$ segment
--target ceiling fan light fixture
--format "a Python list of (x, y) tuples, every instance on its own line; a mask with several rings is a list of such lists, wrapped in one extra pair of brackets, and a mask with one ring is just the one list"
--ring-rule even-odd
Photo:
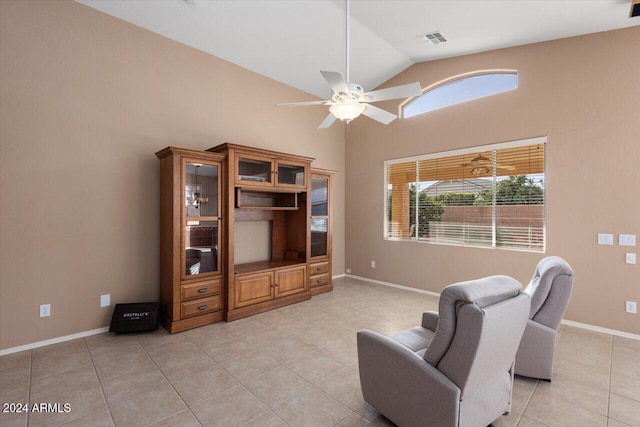
[(361, 103), (355, 102), (343, 102), (332, 105), (329, 109), (332, 114), (337, 118), (347, 123), (356, 118), (366, 109), (366, 105)]
[(479, 167), (474, 167), (471, 171), (472, 174), (477, 176), (478, 175), (484, 175), (489, 173), (490, 171), (490, 169), (488, 167), (484, 166), (477, 166)]

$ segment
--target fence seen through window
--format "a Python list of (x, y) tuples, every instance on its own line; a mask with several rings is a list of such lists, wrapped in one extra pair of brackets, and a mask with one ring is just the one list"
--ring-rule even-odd
[(528, 140), (473, 148), (385, 162), (385, 239), (408, 240), (433, 243), (538, 251), (543, 252), (545, 247), (545, 179), (544, 168), (545, 138), (536, 138)]

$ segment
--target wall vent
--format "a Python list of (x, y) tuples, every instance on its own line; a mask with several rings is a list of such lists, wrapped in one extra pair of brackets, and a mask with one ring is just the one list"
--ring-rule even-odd
[(429, 43), (433, 45), (438, 45), (438, 44), (446, 42), (447, 40), (439, 31), (436, 31), (432, 32), (416, 36), (416, 37), (424, 43)]

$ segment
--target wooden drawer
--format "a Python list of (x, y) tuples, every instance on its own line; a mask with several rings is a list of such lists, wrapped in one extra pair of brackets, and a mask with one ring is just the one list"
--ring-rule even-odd
[(181, 300), (184, 301), (193, 299), (198, 298), (209, 297), (207, 296), (217, 295), (221, 293), (221, 280), (222, 279), (218, 278), (210, 281), (187, 284), (181, 286)]
[(324, 262), (314, 263), (309, 265), (309, 276), (311, 276), (329, 273), (329, 263), (330, 262), (326, 261)]
[(328, 284), (331, 282), (330, 278), (328, 273), (325, 274), (317, 275), (309, 277), (309, 285), (310, 287), (321, 286)]
[(187, 318), (204, 314), (213, 312), (222, 309), (223, 303), (221, 295), (211, 297), (198, 299), (187, 302), (183, 302), (181, 305), (181, 309), (182, 319)]

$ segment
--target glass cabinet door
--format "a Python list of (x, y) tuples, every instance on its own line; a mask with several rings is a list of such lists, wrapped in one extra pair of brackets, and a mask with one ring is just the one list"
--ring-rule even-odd
[(328, 219), (311, 219), (311, 257), (328, 256)]
[(185, 276), (191, 276), (205, 273), (218, 271), (218, 221), (187, 221), (184, 231), (185, 249)]
[(329, 237), (328, 233), (329, 209), (329, 178), (324, 176), (313, 175), (311, 181), (311, 222), (310, 226), (311, 236), (311, 257), (323, 257), (328, 255), (328, 241)]
[(184, 220), (183, 239), (184, 263), (183, 278), (206, 273), (219, 272), (219, 232), (220, 168), (218, 164), (199, 163), (195, 160), (184, 160)]
[(185, 185), (185, 203), (186, 209), (185, 216), (190, 217), (218, 217), (219, 169), (217, 165), (212, 165), (188, 162), (186, 162)]
[(322, 178), (313, 176), (312, 181), (311, 199), (312, 205), (311, 209), (312, 211), (311, 216), (328, 216), (328, 178)]
[(278, 162), (277, 167), (277, 185), (289, 185), (302, 187), (306, 187), (305, 178), (305, 166), (303, 165), (292, 164), (283, 162)]
[(242, 156), (238, 158), (237, 167), (237, 182), (244, 182), (250, 184), (266, 185), (271, 185), (272, 181), (272, 161), (265, 159), (245, 157)]

